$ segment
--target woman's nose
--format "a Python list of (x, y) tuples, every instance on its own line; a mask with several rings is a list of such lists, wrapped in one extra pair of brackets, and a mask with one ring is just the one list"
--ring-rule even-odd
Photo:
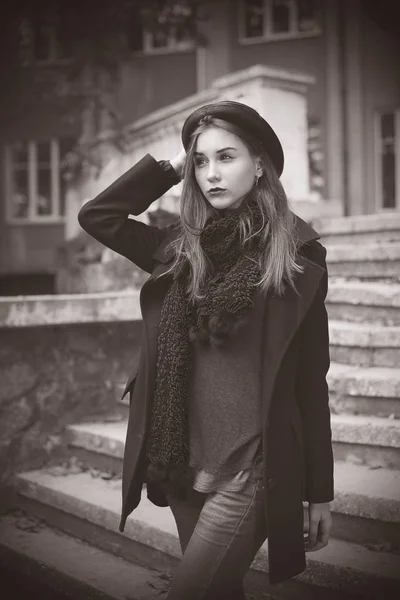
[(207, 178), (210, 181), (212, 181), (220, 178), (219, 173), (216, 165), (210, 162), (208, 167)]

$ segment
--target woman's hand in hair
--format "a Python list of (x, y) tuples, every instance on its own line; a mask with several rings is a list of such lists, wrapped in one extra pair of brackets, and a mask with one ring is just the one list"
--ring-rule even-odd
[(326, 546), (327, 546), (332, 526), (332, 515), (331, 517), (329, 502), (324, 503), (310, 503), (308, 508), (309, 516), (309, 527), (306, 551), (311, 552), (316, 551)]
[(186, 153), (185, 149), (182, 149), (174, 158), (169, 161), (171, 165), (179, 176), (182, 177), (183, 169), (186, 159)]

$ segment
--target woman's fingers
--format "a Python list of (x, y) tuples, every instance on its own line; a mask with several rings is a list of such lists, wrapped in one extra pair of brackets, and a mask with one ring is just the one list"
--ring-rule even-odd
[(318, 517), (313, 515), (311, 519), (310, 517), (309, 523), (308, 542), (308, 550), (310, 551), (313, 546), (315, 545), (317, 537), (318, 531), (319, 520)]
[(307, 551), (313, 552), (318, 550), (326, 546), (327, 546), (329, 539), (329, 532), (327, 531), (322, 533), (320, 532), (318, 533), (316, 541), (314, 545), (307, 547)]
[(186, 160), (186, 152), (183, 148), (176, 156), (171, 159), (170, 158), (170, 163), (176, 172), (180, 175), (182, 175), (182, 171)]
[(332, 523), (332, 517), (329, 509), (327, 510), (323, 509), (319, 510), (315, 506), (310, 508), (308, 544), (306, 546), (306, 550), (310, 552), (318, 550), (324, 547), (328, 544)]
[[(329, 540), (330, 534), (329, 530), (323, 531), (322, 532), (320, 528), (315, 538), (309, 537), (309, 541), (306, 545), (306, 551), (313, 552), (318, 550), (326, 546), (327, 546)], [(321, 521), (320, 524), (321, 527)]]

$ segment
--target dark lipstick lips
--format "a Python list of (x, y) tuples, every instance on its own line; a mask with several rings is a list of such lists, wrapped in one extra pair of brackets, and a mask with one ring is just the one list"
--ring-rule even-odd
[(225, 191), (225, 189), (223, 188), (217, 187), (213, 187), (215, 188), (211, 188), (207, 191), (211, 192), (216, 191)]

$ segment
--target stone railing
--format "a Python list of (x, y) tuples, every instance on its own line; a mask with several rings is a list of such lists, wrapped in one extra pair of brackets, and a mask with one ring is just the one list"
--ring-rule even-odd
[[(307, 145), (307, 101), (306, 97), (308, 86), (315, 81), (308, 75), (257, 65), (247, 69), (221, 77), (215, 80), (210, 88), (152, 113), (127, 127), (124, 132), (124, 137), (127, 141), (125, 151), (120, 153), (111, 142), (113, 133), (104, 133), (98, 140), (103, 167), (99, 173), (84, 176), (69, 189), (67, 204), (67, 219), (66, 238), (74, 237), (79, 229), (77, 214), (82, 204), (104, 189), (148, 152), (158, 160), (170, 158), (181, 149), (180, 133), (184, 121), (191, 112), (202, 105), (221, 100), (236, 100), (252, 106), (271, 123), (282, 143), (285, 154), (285, 166), (281, 181), (291, 202), (308, 201), (310, 196), (309, 189), (309, 171)], [(170, 194), (156, 202), (150, 207), (150, 211), (161, 207), (170, 210), (176, 210), (176, 199), (179, 195), (181, 184), (172, 189)], [(147, 221), (146, 214), (139, 217)]]
[(125, 383), (138, 361), (142, 325), (139, 304), (139, 293), (117, 293), (58, 296), (24, 296), (0, 298), (0, 483), (8, 482), (13, 473), (58, 461), (66, 455), (63, 435), (66, 425), (84, 420), (117, 418), (117, 401), (121, 396)]

